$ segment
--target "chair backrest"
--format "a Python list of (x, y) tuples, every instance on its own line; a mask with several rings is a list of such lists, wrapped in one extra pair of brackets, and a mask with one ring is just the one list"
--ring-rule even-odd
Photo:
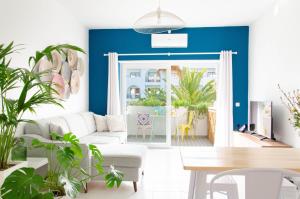
[(300, 177), (300, 173), (288, 170), (280, 169), (238, 169), (222, 172), (213, 177), (210, 183), (210, 199), (214, 199), (214, 185), (217, 185), (216, 181), (226, 176), (240, 176), (244, 177), (244, 184), (241, 181), (241, 178), (239, 178), (240, 181), (237, 182), (237, 184), (243, 184), (243, 193), (239, 193), (239, 199), (279, 199), (283, 178)]
[(151, 125), (151, 123), (150, 114), (148, 113), (138, 113), (137, 116), (137, 125), (142, 126), (147, 126)]

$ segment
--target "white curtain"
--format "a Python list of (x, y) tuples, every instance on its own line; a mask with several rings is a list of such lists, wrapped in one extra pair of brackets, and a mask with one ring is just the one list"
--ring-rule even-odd
[(110, 115), (120, 115), (120, 99), (119, 80), (119, 75), (118, 58), (118, 54), (116, 53), (109, 53), (108, 56), (108, 69), (109, 67), (108, 76), (108, 86), (107, 105), (107, 114)]
[(215, 141), (215, 146), (222, 147), (231, 146), (233, 138), (232, 139), (233, 129), (233, 103), (232, 80), (232, 51), (222, 51), (220, 55), (220, 65), (217, 69), (217, 73), (216, 102), (216, 118)]

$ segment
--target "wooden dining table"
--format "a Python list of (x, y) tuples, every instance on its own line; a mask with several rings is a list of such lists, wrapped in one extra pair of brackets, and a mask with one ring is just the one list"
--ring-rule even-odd
[(293, 170), (299, 172), (300, 172), (300, 148), (261, 148), (229, 147), (182, 147), (180, 150), (183, 168), (191, 171), (188, 198), (191, 199), (199, 199), (206, 198), (207, 184), (206, 179), (207, 175), (234, 169), (251, 168), (273, 168)]

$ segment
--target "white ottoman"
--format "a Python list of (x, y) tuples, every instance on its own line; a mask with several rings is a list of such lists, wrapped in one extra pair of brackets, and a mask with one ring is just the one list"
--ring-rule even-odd
[[(105, 170), (109, 170), (111, 165), (112, 165), (117, 169), (123, 172), (124, 176), (123, 181), (132, 181), (134, 186), (134, 191), (137, 192), (137, 182), (139, 181), (140, 177), (144, 172), (144, 164), (146, 156), (147, 150), (146, 146), (130, 144), (107, 144), (105, 145), (96, 145), (101, 152), (104, 158), (104, 162), (103, 165)], [(97, 175), (96, 169), (92, 168), (92, 175)], [(102, 176), (97, 178), (98, 180), (103, 180)], [(96, 164), (92, 158), (92, 165)]]

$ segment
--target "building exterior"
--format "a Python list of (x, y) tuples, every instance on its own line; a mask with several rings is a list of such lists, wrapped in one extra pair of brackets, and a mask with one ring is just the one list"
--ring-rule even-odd
[[(128, 69), (126, 73), (127, 97), (127, 101), (129, 101), (145, 97), (145, 91), (148, 89), (155, 88), (159, 88), (165, 90), (166, 86), (166, 73), (164, 70), (150, 69)], [(209, 81), (215, 79), (216, 73), (216, 69), (214, 68), (207, 68), (207, 71), (204, 76), (202, 80), (201, 84), (204, 85)], [(179, 85), (180, 78), (177, 74), (172, 72), (171, 79), (171, 84), (177, 86), (175, 85)], [(191, 70), (195, 69), (196, 71), (200, 71), (204, 68), (202, 67), (196, 67)]]

